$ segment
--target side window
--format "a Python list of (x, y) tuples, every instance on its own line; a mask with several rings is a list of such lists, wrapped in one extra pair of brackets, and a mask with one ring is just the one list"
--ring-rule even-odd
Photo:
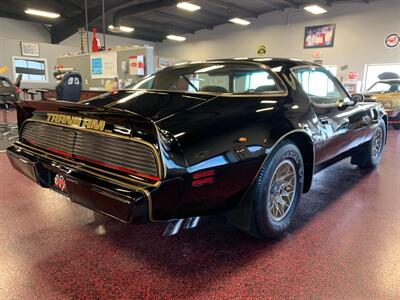
[(300, 83), (302, 87), (305, 92), (309, 97), (313, 103), (318, 104), (331, 104), (335, 103), (340, 100), (350, 101), (347, 96), (345, 92), (328, 74), (329, 71), (321, 68), (295, 68), (293, 72)]

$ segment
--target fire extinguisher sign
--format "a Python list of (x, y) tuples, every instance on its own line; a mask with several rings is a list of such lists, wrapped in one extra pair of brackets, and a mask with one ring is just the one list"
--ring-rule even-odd
[(137, 55), (135, 56), (129, 56), (129, 63), (130, 75), (137, 75), (144, 76), (145, 74), (145, 70), (144, 55)]

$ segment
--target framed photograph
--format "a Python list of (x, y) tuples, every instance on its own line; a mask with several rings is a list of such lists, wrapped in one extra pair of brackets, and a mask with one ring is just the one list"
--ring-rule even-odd
[(334, 46), (335, 32), (336, 24), (325, 24), (327, 25), (307, 26), (305, 29), (304, 44), (304, 48), (321, 48), (332, 47)]
[(39, 45), (38, 43), (26, 42), (21, 42), (21, 52), (22, 56), (40, 57), (39, 47)]
[(170, 60), (165, 58), (159, 58), (158, 63), (158, 67), (161, 68), (169, 67), (170, 65)]

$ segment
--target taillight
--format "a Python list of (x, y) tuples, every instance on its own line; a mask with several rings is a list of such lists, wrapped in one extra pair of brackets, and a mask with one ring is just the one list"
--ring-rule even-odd
[(215, 170), (205, 170), (207, 171), (202, 171), (194, 173), (193, 176), (192, 186), (195, 187), (201, 186), (206, 184), (210, 184), (214, 183)]

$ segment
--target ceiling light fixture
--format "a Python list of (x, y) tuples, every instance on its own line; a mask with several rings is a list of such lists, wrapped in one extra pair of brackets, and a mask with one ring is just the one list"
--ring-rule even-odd
[(53, 19), (61, 17), (60, 16), (60, 14), (58, 13), (33, 9), (29, 9), (31, 8), (25, 10), (26, 15), (27, 14), (44, 17)]
[(304, 9), (309, 12), (316, 15), (326, 13), (327, 11), (326, 9), (318, 5), (307, 5), (309, 6), (305, 6)]
[(123, 26), (118, 26), (116, 27), (112, 25), (109, 25), (108, 27), (109, 31), (113, 32), (114, 33), (120, 33), (124, 32), (125, 33), (130, 33), (134, 31), (135, 29), (133, 27)]
[(229, 22), (240, 25), (245, 26), (249, 25), (250, 23), (251, 25), (251, 22), (247, 20), (239, 18), (232, 18), (228, 20), (230, 21)]
[(187, 2), (179, 2), (177, 5), (178, 8), (192, 12), (195, 11), (200, 10), (201, 8), (200, 6)]
[(167, 35), (166, 38), (170, 40), (182, 42), (186, 40), (186, 37), (182, 36), (172, 35)]
[(134, 28), (126, 26), (120, 26), (119, 29), (123, 32), (129, 33), (134, 31)]

